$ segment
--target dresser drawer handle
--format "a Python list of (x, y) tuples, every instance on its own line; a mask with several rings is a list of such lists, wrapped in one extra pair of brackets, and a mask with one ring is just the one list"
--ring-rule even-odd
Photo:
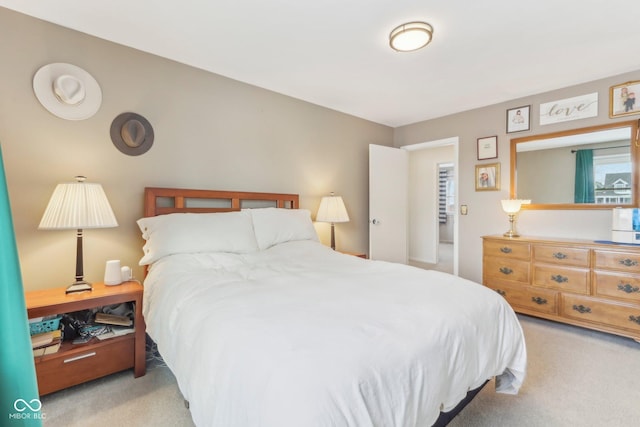
[(628, 294), (632, 293), (636, 293), (640, 292), (640, 287), (633, 287), (631, 284), (622, 282), (618, 285), (618, 290), (619, 290)]
[(638, 264), (638, 261), (629, 259), (619, 260), (619, 264), (621, 264), (628, 267), (635, 266), (639, 265)]
[(512, 274), (513, 272), (513, 270), (507, 267), (502, 267), (498, 270), (502, 273), (506, 275)]
[(583, 314), (586, 313), (591, 313), (591, 309), (588, 307), (581, 305), (573, 305), (573, 310), (578, 311), (578, 312)]
[(512, 253), (512, 249), (509, 247), (502, 247), (501, 246), (500, 251), (503, 253), (507, 254)]
[(549, 302), (545, 299), (541, 297), (532, 297), (532, 301), (537, 304), (539, 305), (543, 305), (548, 303)]
[(506, 291), (504, 291), (500, 289), (495, 289), (496, 292), (500, 295), (504, 297), (507, 294)]
[(74, 357), (68, 359), (64, 359), (63, 363), (70, 363), (79, 360), (94, 356), (96, 355), (96, 352), (90, 352), (92, 353), (88, 353)]
[(558, 283), (563, 283), (568, 282), (568, 278), (558, 274), (559, 275), (552, 275), (550, 279)]
[(553, 257), (560, 260), (566, 259), (568, 257), (567, 255), (560, 252), (555, 252), (557, 253), (553, 253)]
[(629, 320), (636, 323), (640, 325), (640, 315), (638, 316), (629, 315)]

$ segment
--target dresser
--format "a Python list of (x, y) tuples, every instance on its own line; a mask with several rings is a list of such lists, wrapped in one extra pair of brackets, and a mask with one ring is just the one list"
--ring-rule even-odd
[(640, 246), (609, 244), (583, 240), (526, 237), (510, 238), (497, 235), (483, 237), (483, 284), (501, 294), (517, 312), (632, 338), (640, 343)]

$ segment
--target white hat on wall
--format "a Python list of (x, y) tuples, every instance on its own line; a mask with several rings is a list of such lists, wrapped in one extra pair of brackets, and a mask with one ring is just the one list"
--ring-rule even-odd
[(94, 115), (100, 107), (102, 99), (102, 93), (99, 84), (89, 73), (77, 66), (65, 63), (52, 63), (42, 67), (34, 74), (33, 85), (35, 95), (42, 105), (51, 113), (61, 118), (69, 120), (81, 120), (86, 119)]

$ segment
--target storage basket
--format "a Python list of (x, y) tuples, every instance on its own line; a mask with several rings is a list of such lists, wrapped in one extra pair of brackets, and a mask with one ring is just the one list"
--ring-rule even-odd
[(30, 330), (30, 334), (32, 335), (45, 332), (57, 330), (59, 326), (62, 316), (58, 316), (54, 318), (36, 322), (29, 323)]

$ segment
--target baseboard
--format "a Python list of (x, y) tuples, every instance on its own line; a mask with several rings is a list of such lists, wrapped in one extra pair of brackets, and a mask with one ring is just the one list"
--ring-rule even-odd
[(430, 264), (434, 265), (438, 263), (437, 262), (425, 260), (423, 259), (413, 258), (409, 258), (409, 262), (416, 262), (426, 264)]

